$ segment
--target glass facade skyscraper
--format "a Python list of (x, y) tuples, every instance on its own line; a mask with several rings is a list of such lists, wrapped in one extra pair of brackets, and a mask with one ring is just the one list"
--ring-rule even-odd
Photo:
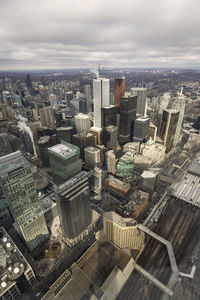
[(63, 184), (57, 187), (55, 190), (56, 199), (58, 207), (58, 211), (60, 219), (63, 236), (70, 239), (74, 239), (91, 223), (92, 219), (92, 212), (89, 199), (89, 187), (88, 176), (87, 172), (83, 171), (77, 175), (72, 178)]
[(48, 230), (44, 216), (41, 210), (30, 166), (26, 160), (23, 156), (20, 151), (18, 151), (11, 154), (4, 156), (0, 158), (0, 182), (8, 203), (11, 212), (15, 221), (17, 227), (21, 233), (26, 242), (29, 249), (32, 250), (38, 246), (42, 243), (47, 239), (49, 235)]

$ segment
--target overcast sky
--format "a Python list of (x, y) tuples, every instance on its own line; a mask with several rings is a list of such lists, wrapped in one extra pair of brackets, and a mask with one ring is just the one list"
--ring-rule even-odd
[(196, 67), (200, 68), (200, 0), (194, 0), (0, 0), (0, 70), (13, 69), (63, 68), (80, 67), (95, 67), (99, 62), (106, 67)]

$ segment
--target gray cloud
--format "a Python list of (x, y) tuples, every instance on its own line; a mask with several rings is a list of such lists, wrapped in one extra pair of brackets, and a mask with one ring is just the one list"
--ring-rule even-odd
[(199, 16), (200, 2), (196, 0), (102, 0), (20, 0), (0, 0), (0, 69), (50, 68), (89, 67), (96, 65), (99, 61), (107, 67), (132, 67), (136, 66), (159, 67), (174, 67), (185, 66), (200, 67), (200, 41), (199, 30), (200, 20)]

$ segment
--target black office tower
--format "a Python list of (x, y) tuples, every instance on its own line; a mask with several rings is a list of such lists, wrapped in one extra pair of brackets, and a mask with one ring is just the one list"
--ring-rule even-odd
[(30, 74), (27, 74), (26, 77), (26, 83), (27, 89), (30, 95), (33, 96), (34, 96), (34, 92), (31, 79)]
[(138, 96), (130, 96), (126, 97), (122, 97), (120, 101), (120, 117), (119, 136), (119, 143), (122, 144), (131, 141), (133, 141), (134, 128), (134, 124), (136, 117), (137, 97)]
[(55, 192), (58, 209), (61, 225), (62, 233), (63, 237), (70, 239), (74, 239), (89, 226), (92, 220), (92, 211), (89, 200), (89, 191), (88, 172), (83, 171), (63, 184), (56, 187)]
[(146, 142), (148, 139), (149, 126), (150, 120), (149, 118), (141, 117), (142, 118), (138, 118), (135, 120), (134, 133), (134, 141), (139, 142)]
[(118, 128), (117, 126), (113, 126), (112, 125), (105, 127), (103, 130), (103, 143), (108, 149), (117, 150), (118, 142)]
[(112, 105), (105, 107), (101, 108), (101, 121), (102, 127), (106, 127), (110, 125), (116, 126), (116, 119), (117, 111), (117, 107), (113, 105)]

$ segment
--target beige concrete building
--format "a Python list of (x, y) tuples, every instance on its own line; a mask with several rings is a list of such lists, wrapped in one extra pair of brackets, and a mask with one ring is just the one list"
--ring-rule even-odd
[(50, 127), (54, 127), (55, 125), (53, 112), (53, 108), (50, 106), (44, 108), (39, 110), (40, 115), (40, 119), (42, 126)]
[(144, 232), (138, 230), (138, 225), (136, 221), (134, 219), (130, 218), (124, 218), (119, 215), (113, 211), (108, 212), (104, 213), (103, 220), (103, 230), (98, 232), (96, 235), (96, 239), (103, 241), (109, 240), (120, 248), (127, 248), (136, 250), (140, 251), (143, 249), (145, 236)]

